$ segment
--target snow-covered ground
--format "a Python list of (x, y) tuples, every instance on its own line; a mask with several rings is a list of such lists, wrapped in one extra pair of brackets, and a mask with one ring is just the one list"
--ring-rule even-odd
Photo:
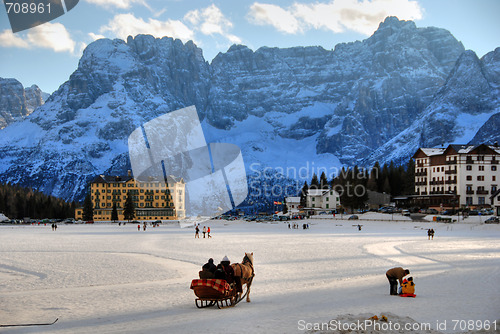
[[(373, 315), (387, 315), (388, 321), (382, 329), (414, 320), (413, 326), (427, 326), (449, 332), (462, 332), (488, 325), (500, 327), (500, 304), (498, 279), (500, 272), (500, 225), (480, 224), (479, 217), (470, 217), (464, 222), (452, 224), (406, 221), (391, 221), (391, 216), (381, 214), (370, 218), (385, 219), (350, 221), (343, 219), (313, 219), (297, 222), (310, 224), (310, 230), (288, 229), (287, 223), (263, 223), (213, 220), (200, 223), (211, 227), (213, 239), (194, 239), (194, 229), (173, 224), (137, 231), (136, 225), (60, 225), (55, 233), (50, 226), (0, 226), (0, 325), (47, 322), (60, 318), (53, 326), (0, 328), (1, 333), (299, 333), (318, 329), (329, 333), (342, 326), (359, 321), (363, 324)], [(215, 308), (197, 309), (194, 303), (195, 296), (189, 285), (209, 256), (219, 262), (225, 254), (234, 262), (241, 262), (245, 252), (253, 252), (256, 275), (252, 286), (250, 303), (240, 302), (236, 307), (222, 310)], [(385, 271), (394, 266), (409, 268), (416, 284), (416, 299), (390, 296)], [(427, 240), (427, 228), (435, 228), (435, 240)]]

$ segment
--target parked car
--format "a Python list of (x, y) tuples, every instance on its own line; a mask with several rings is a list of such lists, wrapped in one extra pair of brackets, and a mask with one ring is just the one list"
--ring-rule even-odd
[(350, 220), (357, 220), (360, 218), (356, 215), (352, 215), (347, 219)]
[(403, 216), (410, 216), (410, 211), (408, 210), (402, 210), (402, 212), (401, 212)]
[(499, 224), (500, 222), (500, 221), (499, 217), (494, 216), (489, 218), (483, 223), (488, 224)]

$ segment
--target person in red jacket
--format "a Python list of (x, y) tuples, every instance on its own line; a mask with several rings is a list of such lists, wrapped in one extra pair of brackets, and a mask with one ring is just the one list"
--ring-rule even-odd
[(390, 295), (398, 295), (397, 289), (398, 287), (398, 280), (400, 285), (402, 284), (403, 277), (409, 274), (411, 272), (407, 269), (403, 269), (402, 267), (397, 267), (395, 268), (389, 269), (386, 273), (386, 277), (388, 278), (390, 285)]

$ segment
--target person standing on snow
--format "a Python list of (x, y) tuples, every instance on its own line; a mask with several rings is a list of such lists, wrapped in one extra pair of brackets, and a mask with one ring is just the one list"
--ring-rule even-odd
[(404, 269), (401, 267), (397, 267), (395, 268), (389, 269), (386, 273), (386, 277), (388, 278), (390, 285), (390, 295), (398, 295), (397, 289), (398, 287), (398, 280), (400, 285), (402, 284), (403, 277), (411, 273), (408, 269)]

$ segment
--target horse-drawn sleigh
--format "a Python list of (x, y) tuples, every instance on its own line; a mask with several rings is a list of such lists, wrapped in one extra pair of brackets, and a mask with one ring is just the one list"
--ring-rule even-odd
[(234, 306), (246, 297), (248, 303), (250, 300), (249, 296), (250, 288), (254, 275), (253, 260), (253, 253), (246, 253), (241, 263), (236, 263), (231, 265), (234, 271), (235, 279), (241, 281), (241, 289), (238, 289), (237, 284), (230, 285), (223, 279), (193, 279), (190, 287), (198, 298), (195, 299), (195, 303), (198, 308), (203, 308), (210, 307), (215, 305), (219, 308), (225, 308)]

